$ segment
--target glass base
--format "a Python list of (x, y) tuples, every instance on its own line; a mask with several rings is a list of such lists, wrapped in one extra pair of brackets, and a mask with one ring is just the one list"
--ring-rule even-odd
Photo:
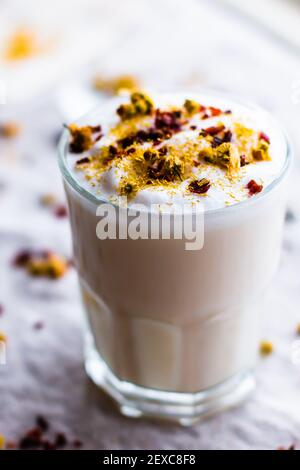
[(245, 400), (255, 387), (255, 382), (253, 372), (249, 371), (237, 374), (228, 380), (218, 385), (204, 391), (193, 393), (183, 393), (169, 392), (145, 388), (119, 379), (112, 373), (95, 348), (93, 339), (88, 332), (85, 343), (85, 367), (87, 374), (94, 383), (108, 394), (117, 404), (121, 413), (126, 416), (135, 418), (148, 417), (167, 420), (187, 426), (235, 406)]

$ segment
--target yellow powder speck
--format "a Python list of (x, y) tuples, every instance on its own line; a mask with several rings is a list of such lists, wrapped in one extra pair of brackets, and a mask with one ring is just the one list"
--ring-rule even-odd
[(271, 354), (273, 351), (274, 350), (272, 342), (265, 340), (261, 342), (260, 347), (260, 352), (262, 356), (266, 356)]

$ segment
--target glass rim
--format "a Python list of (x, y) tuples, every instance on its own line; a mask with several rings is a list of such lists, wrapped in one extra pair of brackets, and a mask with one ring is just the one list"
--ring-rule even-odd
[[(238, 210), (243, 207), (249, 206), (257, 203), (263, 199), (271, 192), (275, 189), (284, 178), (290, 167), (293, 155), (292, 148), (290, 141), (285, 130), (276, 118), (269, 112), (257, 105), (254, 105), (244, 100), (235, 97), (230, 93), (221, 93), (214, 90), (202, 89), (200, 94), (205, 94), (209, 91), (208, 95), (223, 98), (229, 98), (236, 103), (264, 114), (270, 118), (273, 123), (277, 125), (281, 132), (286, 148), (285, 160), (279, 173), (267, 186), (263, 191), (255, 195), (255, 197), (248, 198), (236, 203), (222, 207), (213, 209), (203, 209), (202, 203), (200, 206), (201, 210), (205, 216), (213, 216), (224, 212), (228, 213)], [(69, 140), (69, 133), (66, 128), (62, 133), (58, 146), (58, 163), (63, 177), (67, 182), (78, 194), (91, 203), (97, 205), (105, 203), (115, 207), (120, 208), (117, 204), (104, 198), (96, 196), (80, 185), (77, 179), (73, 176), (66, 163), (67, 147)], [(79, 122), (88, 117), (93, 112), (101, 107), (99, 104), (98, 106), (74, 121)], [(193, 89), (190, 94), (197, 95)], [(147, 212), (151, 212), (150, 206)], [(129, 210), (131, 206), (126, 207)], [(185, 94), (189, 94), (188, 90)]]

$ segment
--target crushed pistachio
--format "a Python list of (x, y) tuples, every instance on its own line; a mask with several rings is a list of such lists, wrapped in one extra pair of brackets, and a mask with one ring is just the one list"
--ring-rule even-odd
[(253, 159), (259, 161), (271, 160), (269, 153), (269, 145), (265, 140), (261, 139), (260, 139), (256, 148), (252, 150)]
[(137, 90), (141, 87), (137, 78), (131, 75), (120, 75), (110, 79), (106, 79), (102, 77), (98, 76), (94, 79), (93, 84), (94, 88), (99, 91), (107, 93), (113, 95), (119, 94), (122, 90), (131, 91)]
[(4, 53), (4, 58), (9, 61), (16, 61), (26, 59), (33, 56), (39, 52), (40, 48), (38, 44), (36, 36), (33, 31), (28, 30), (24, 29), (17, 29), (9, 39), (6, 46)]
[(29, 260), (26, 266), (27, 271), (30, 275), (35, 276), (47, 277), (53, 279), (57, 279), (61, 277), (67, 272), (68, 266), (65, 260), (59, 256), (51, 252), (47, 257), (43, 258), (33, 258)]
[(6, 343), (7, 341), (7, 337), (4, 332), (3, 333), (0, 329), (0, 342)]
[(41, 205), (48, 207), (49, 206), (53, 206), (57, 201), (57, 197), (52, 193), (46, 193), (40, 197), (40, 201)]
[(214, 151), (212, 147), (213, 146), (204, 146), (200, 148), (198, 154), (199, 158), (204, 160), (207, 162), (212, 163), (214, 158)]
[(6, 122), (8, 123), (4, 123), (0, 124), (0, 137), (7, 138), (13, 138), (19, 135), (21, 129), (19, 125), (17, 123), (13, 122)]
[(5, 446), (5, 438), (3, 434), (0, 434), (0, 450), (3, 450)]
[(205, 160), (209, 162), (220, 166), (227, 169), (230, 174), (234, 174), (237, 173), (240, 167), (240, 158), (239, 153), (237, 149), (234, 145), (230, 143), (225, 142), (213, 150), (211, 155), (205, 157)]
[(254, 161), (267, 161), (271, 160), (269, 152), (270, 144), (270, 140), (268, 136), (264, 133), (255, 131), (247, 127), (240, 123), (234, 123), (234, 133), (236, 138), (237, 144), (238, 149), (240, 154), (244, 156), (246, 163), (250, 163)]
[(69, 146), (70, 152), (75, 153), (81, 153), (92, 148), (97, 140), (101, 137), (101, 126), (81, 126), (81, 127), (74, 123), (70, 123), (67, 127), (71, 135), (71, 140)]
[(141, 92), (133, 92), (130, 97), (130, 103), (120, 105), (116, 112), (120, 116), (121, 120), (125, 120), (133, 118), (137, 116), (142, 116), (149, 115), (153, 112), (154, 106), (152, 100), (148, 96)]
[(31, 276), (39, 276), (51, 278), (56, 279), (63, 276), (66, 272), (69, 267), (69, 264), (67, 260), (59, 255), (51, 251), (47, 250), (36, 251), (30, 250), (25, 249), (20, 251), (13, 260), (13, 265), (25, 269)]
[(148, 165), (147, 172), (149, 178), (156, 180), (160, 179), (161, 180), (169, 181), (182, 180), (184, 169), (184, 164), (179, 158), (175, 156), (170, 153), (168, 156), (164, 156), (159, 155), (159, 153), (157, 157), (152, 157), (152, 159), (148, 161)]
[(264, 341), (261, 342), (260, 347), (260, 352), (262, 356), (266, 356), (271, 354), (273, 351), (274, 350), (272, 342), (264, 340)]
[(183, 106), (185, 110), (189, 116), (192, 116), (200, 111), (200, 105), (196, 101), (188, 99), (186, 99)]

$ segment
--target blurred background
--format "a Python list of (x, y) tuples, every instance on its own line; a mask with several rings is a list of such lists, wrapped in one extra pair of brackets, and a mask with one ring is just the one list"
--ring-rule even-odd
[[(300, 226), (299, 219), (299, 165), (297, 160), (300, 143), (299, 128), (300, 102), (300, 0), (253, 0), (249, 2), (237, 0), (54, 0), (47, 2), (33, 0), (0, 0), (0, 335), (7, 343), (7, 365), (0, 365), (0, 432), (11, 447), (19, 447), (22, 437), (41, 414), (51, 422), (51, 440), (57, 431), (63, 433), (69, 447), (94, 448), (270, 448), (300, 443), (300, 362), (295, 365), (290, 355), (297, 346), (297, 326), (300, 322), (299, 297)], [(292, 140), (296, 156), (291, 178), (282, 262), (268, 299), (264, 336), (274, 343), (274, 356), (260, 365), (258, 372), (259, 388), (253, 400), (240, 409), (215, 418), (191, 431), (157, 427), (151, 423), (132, 423), (117, 415), (87, 381), (82, 367), (81, 314), (75, 273), (71, 264), (71, 241), (61, 180), (56, 159), (56, 146), (63, 123), (70, 122), (123, 88), (136, 86), (158, 90), (199, 90), (210, 88), (228, 92), (265, 107), (281, 121)], [(20, 257), (28, 250), (49, 250), (57, 255), (60, 269), (56, 281), (32, 277), (21, 269)]]

